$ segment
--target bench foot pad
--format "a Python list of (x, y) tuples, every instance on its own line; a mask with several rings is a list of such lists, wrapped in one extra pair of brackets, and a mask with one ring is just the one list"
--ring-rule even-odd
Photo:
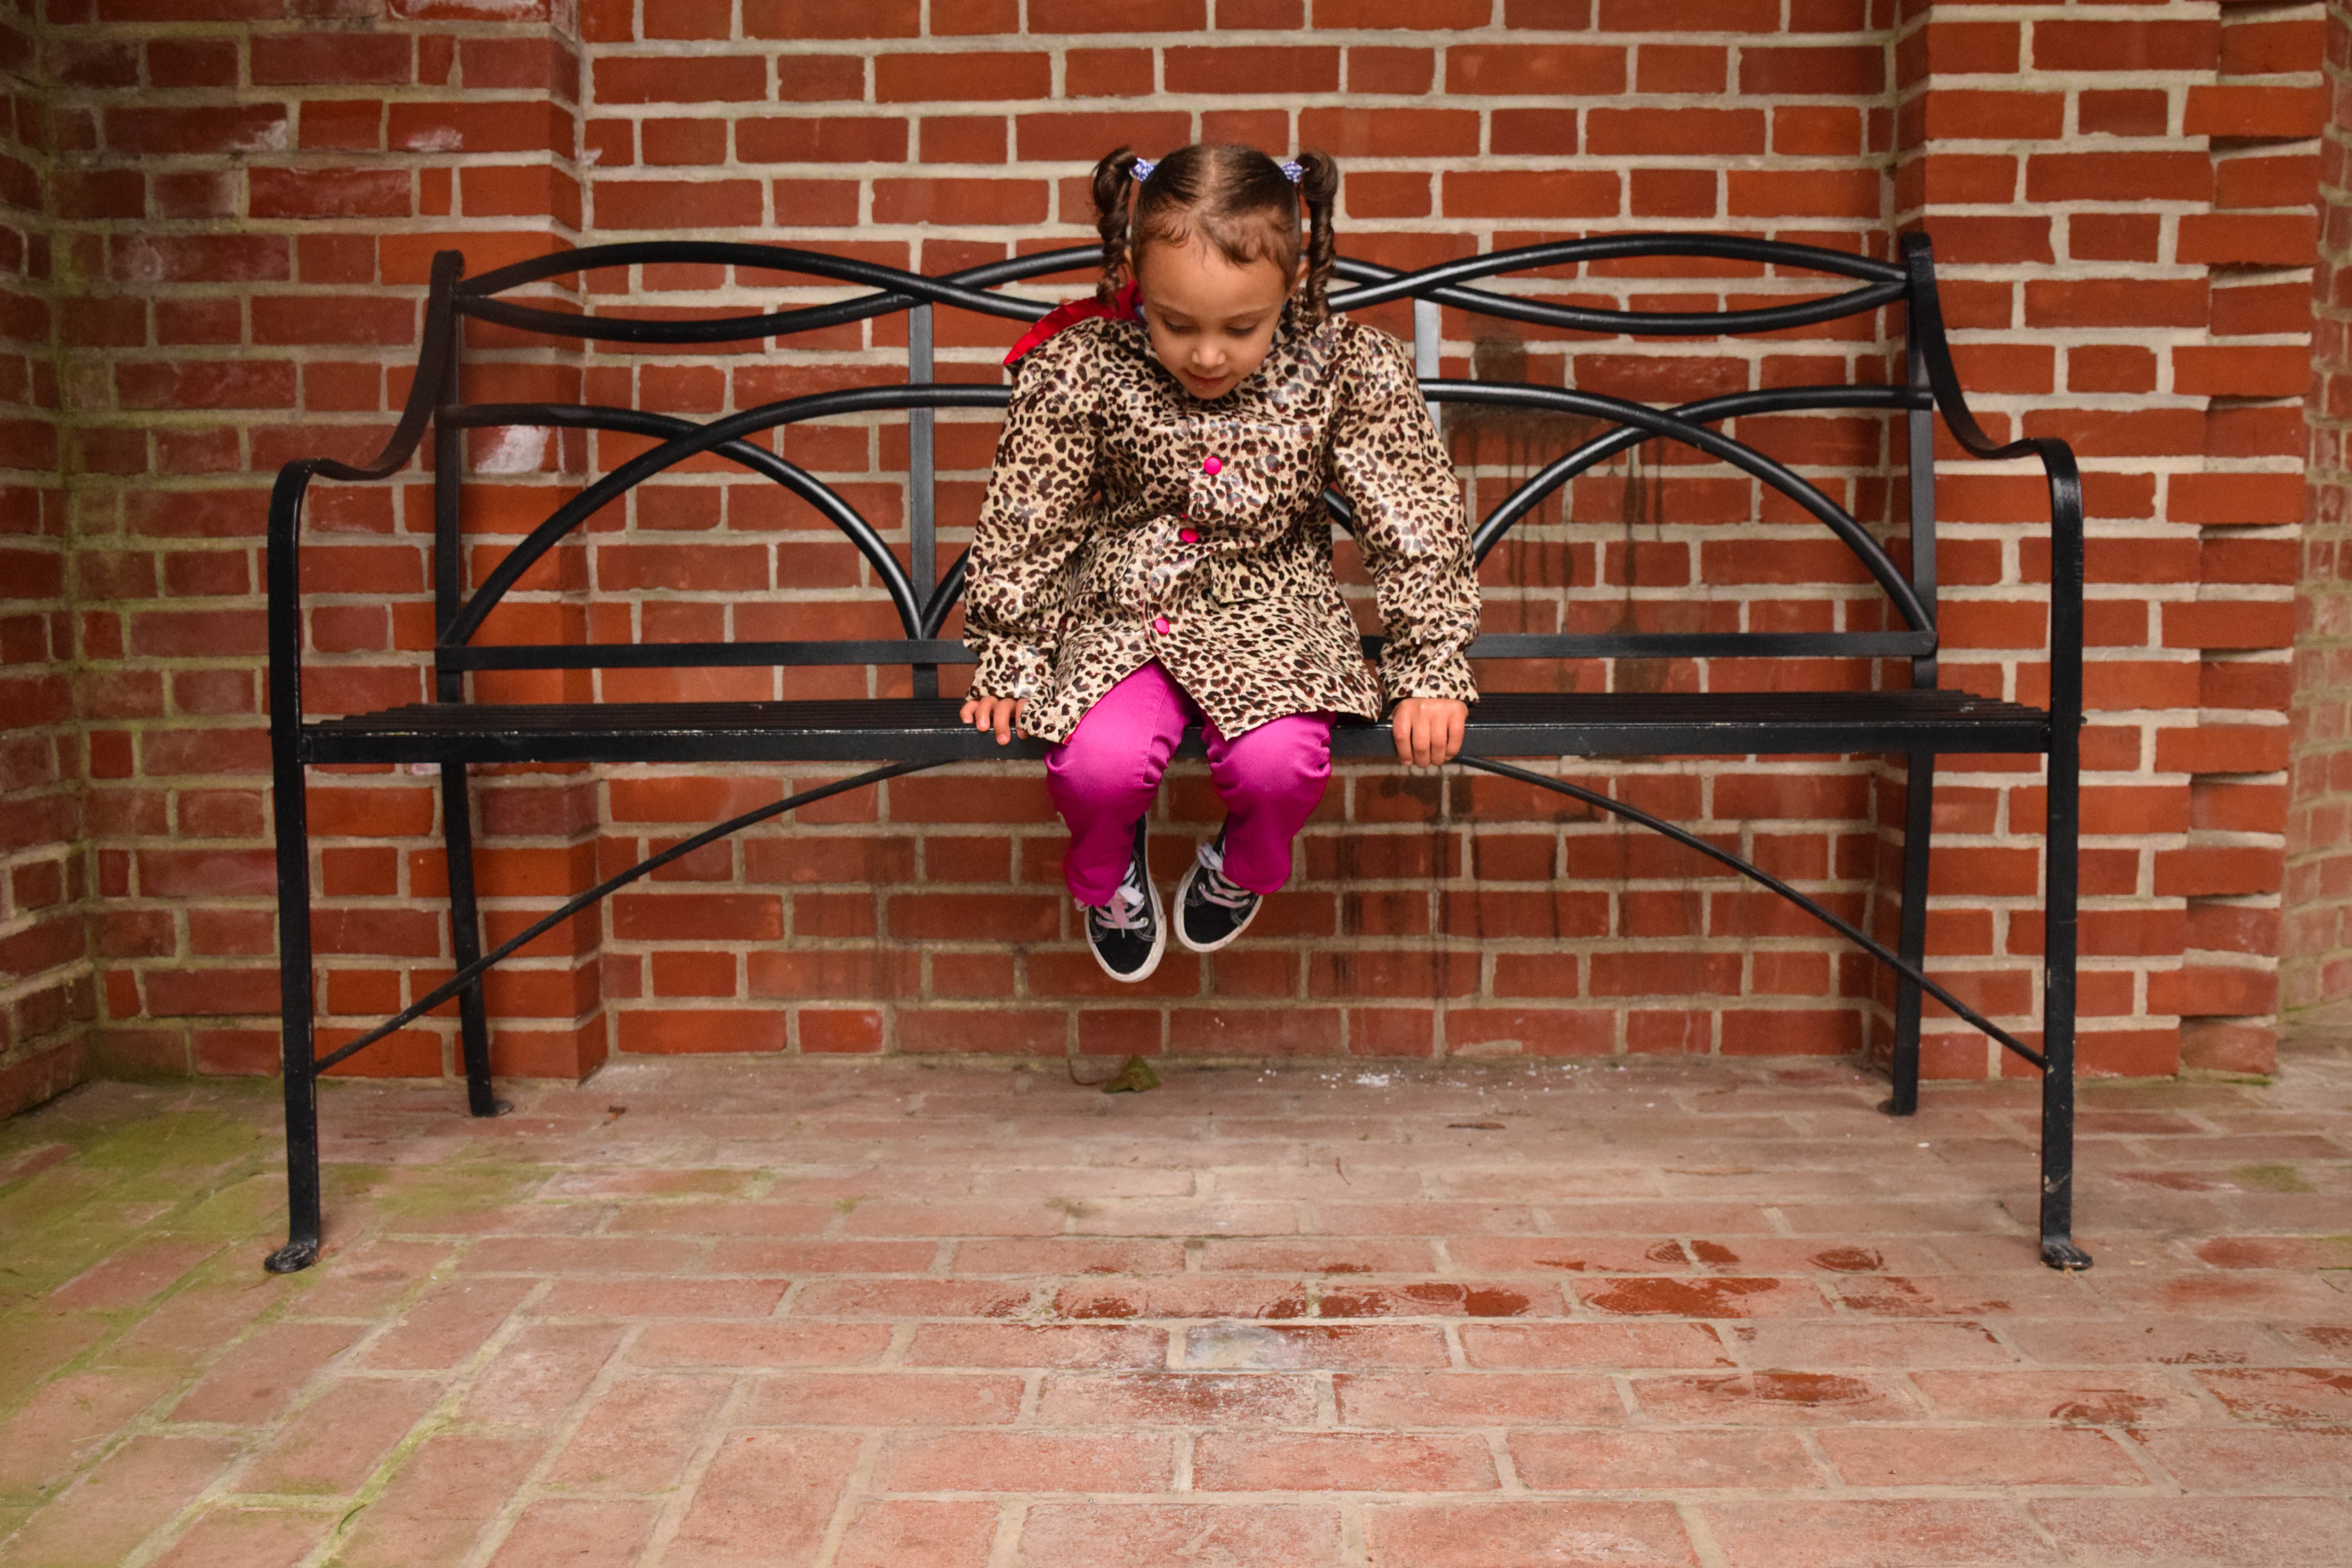
[(2087, 1269), (2093, 1267), (2093, 1259), (2089, 1254), (2066, 1238), (2043, 1238), (2041, 1247), (2042, 1260), (2051, 1268), (2069, 1272)]
[(289, 1242), (286, 1246), (268, 1255), (264, 1263), (265, 1269), (269, 1273), (281, 1275), (298, 1272), (310, 1267), (317, 1261), (320, 1247), (317, 1241), (299, 1240)]

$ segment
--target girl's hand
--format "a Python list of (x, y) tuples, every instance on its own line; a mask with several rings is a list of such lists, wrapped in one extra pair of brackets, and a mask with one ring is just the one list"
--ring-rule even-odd
[(1392, 711), (1392, 724), (1397, 753), (1401, 762), (1423, 768), (1450, 761), (1458, 753), (1464, 740), (1468, 705), (1454, 700), (1407, 698), (1399, 701)]
[(962, 703), (960, 720), (983, 731), (993, 728), (998, 744), (1007, 744), (1017, 728), (1022, 713), (1029, 700), (973, 697)]

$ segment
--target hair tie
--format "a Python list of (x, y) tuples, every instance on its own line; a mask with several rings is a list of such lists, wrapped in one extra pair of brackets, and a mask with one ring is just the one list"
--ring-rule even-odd
[(1138, 159), (1130, 167), (1131, 177), (1139, 182), (1147, 180), (1157, 166), (1157, 162), (1153, 160)]
[(1279, 165), (1281, 171), (1291, 184), (1297, 184), (1302, 181), (1304, 170), (1302, 164), (1296, 161), (1286, 161)]

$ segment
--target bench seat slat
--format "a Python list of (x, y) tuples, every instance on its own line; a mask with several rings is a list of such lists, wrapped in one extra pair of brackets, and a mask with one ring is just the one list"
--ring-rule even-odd
[[(883, 699), (730, 703), (492, 705), (421, 704), (308, 723), (303, 731), (308, 761), (322, 763), (404, 763), (976, 760), (1043, 755), (1044, 742), (1020, 742), (1003, 748), (959, 722), (956, 699)], [(1655, 693), (1489, 693), (1473, 709), (1465, 750), (1490, 756), (1832, 754), (1903, 752), (2041, 752), (2049, 749), (2049, 715), (2041, 710), (1951, 689), (1884, 692)], [(1344, 720), (1334, 733), (1334, 753), (1343, 756), (1393, 755), (1386, 726)], [(1179, 754), (1200, 754), (1196, 731)]]

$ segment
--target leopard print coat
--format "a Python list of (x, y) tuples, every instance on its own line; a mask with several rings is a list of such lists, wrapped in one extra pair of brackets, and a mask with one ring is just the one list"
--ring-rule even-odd
[[(1460, 489), (1401, 342), (1373, 329), (1336, 317), (1309, 328), (1286, 310), (1261, 368), (1214, 403), (1196, 400), (1152, 356), (1142, 322), (1099, 316), (1073, 323), (1023, 356), (971, 550), (965, 600), (967, 642), (979, 659), (972, 695), (1030, 699), (1021, 724), (1027, 734), (1060, 742), (1119, 679), (1156, 658), (1227, 736), (1289, 714), (1324, 710), (1377, 719), (1402, 697), (1477, 700), (1465, 650), (1477, 630), (1479, 600)], [(1358, 544), (1374, 581), (1386, 639), (1377, 684), (1361, 657), (1358, 630), (1333, 579), (1327, 485), (1354, 507)]]

